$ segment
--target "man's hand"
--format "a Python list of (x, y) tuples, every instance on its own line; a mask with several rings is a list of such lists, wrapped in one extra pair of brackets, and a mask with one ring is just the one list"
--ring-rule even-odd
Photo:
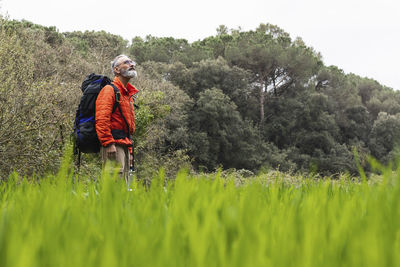
[(116, 156), (116, 148), (115, 144), (112, 144), (106, 147), (106, 149), (107, 157), (110, 158), (114, 158), (115, 160)]

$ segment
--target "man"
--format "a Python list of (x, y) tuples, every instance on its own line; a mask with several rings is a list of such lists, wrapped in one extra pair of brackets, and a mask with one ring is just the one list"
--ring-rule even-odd
[[(135, 62), (125, 55), (118, 55), (111, 63), (112, 70), (115, 76), (113, 83), (119, 91), (119, 96), (115, 94), (112, 85), (107, 85), (101, 90), (96, 101), (96, 111), (95, 115), (96, 125), (96, 131), (101, 145), (100, 152), (104, 166), (107, 161), (111, 160), (117, 162), (120, 167), (119, 171), (127, 183), (128, 181), (129, 168), (133, 164), (132, 147), (132, 143), (131, 136), (135, 129), (134, 106), (133, 97), (138, 91), (133, 85), (129, 83), (129, 80), (137, 77), (136, 66)], [(113, 111), (115, 101), (118, 101), (122, 112), (117, 108)]]

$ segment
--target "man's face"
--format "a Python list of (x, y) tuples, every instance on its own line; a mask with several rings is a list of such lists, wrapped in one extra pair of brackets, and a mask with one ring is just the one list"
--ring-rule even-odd
[(137, 76), (136, 67), (136, 63), (132, 60), (127, 57), (124, 57), (120, 59), (118, 64), (116, 68), (117, 68), (117, 71), (119, 71), (120, 75), (126, 78), (136, 78)]

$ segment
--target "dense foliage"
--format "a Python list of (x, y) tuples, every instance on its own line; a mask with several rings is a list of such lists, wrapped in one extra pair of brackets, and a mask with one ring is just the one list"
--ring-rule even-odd
[(199, 170), (213, 171), (216, 167), (256, 170), (267, 167), (296, 171), (308, 171), (330, 174), (345, 172), (356, 173), (354, 151), (358, 152), (361, 164), (365, 167), (367, 154), (387, 163), (396, 156), (396, 149), (400, 136), (400, 93), (373, 80), (345, 73), (337, 67), (324, 65), (321, 55), (298, 38), (294, 40), (285, 31), (274, 25), (262, 24), (253, 31), (229, 30), (224, 26), (218, 27), (216, 35), (191, 43), (183, 39), (150, 37), (134, 37), (131, 43), (118, 36), (103, 32), (79, 32), (59, 33), (55, 27), (45, 27), (25, 21), (12, 21), (2, 18), (0, 22), (0, 112), (0, 175), (4, 178), (13, 169), (23, 173), (54, 171), (59, 163), (59, 156), (69, 137), (75, 110), (80, 96), (80, 83), (88, 73), (95, 72), (111, 76), (109, 62), (119, 53), (126, 53), (139, 63), (139, 78), (133, 82), (141, 91), (138, 101), (141, 107), (137, 112), (137, 132), (135, 136), (138, 171), (145, 173), (164, 165), (171, 173), (183, 165)]

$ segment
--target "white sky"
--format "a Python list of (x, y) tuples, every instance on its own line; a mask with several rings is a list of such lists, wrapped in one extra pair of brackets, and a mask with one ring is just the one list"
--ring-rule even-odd
[(216, 28), (222, 24), (236, 29), (240, 26), (244, 30), (255, 30), (260, 23), (271, 23), (277, 25), (290, 34), (293, 39), (299, 36), (310, 46), (323, 55), (325, 65), (336, 65), (347, 73), (351, 72), (361, 76), (375, 79), (381, 84), (400, 90), (400, 0), (248, 0), (244, 1), (230, 0), (152, 0), (130, 1), (116, 0), (112, 1), (96, 0), (0, 0), (0, 13), (12, 19), (25, 19), (44, 26), (55, 26), (62, 32), (80, 30), (102, 30), (119, 35), (130, 41), (135, 36), (144, 37), (149, 34), (159, 37), (171, 36), (175, 38), (183, 38), (192, 42), (216, 34)]

